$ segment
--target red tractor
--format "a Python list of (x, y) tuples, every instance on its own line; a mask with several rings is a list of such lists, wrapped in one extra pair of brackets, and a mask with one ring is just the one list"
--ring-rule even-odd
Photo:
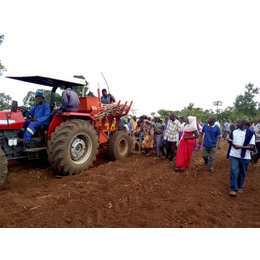
[[(8, 171), (7, 166), (7, 161), (15, 159), (36, 160), (42, 160), (42, 154), (47, 154), (49, 162), (54, 173), (58, 175), (73, 175), (88, 169), (93, 163), (97, 156), (107, 151), (112, 160), (120, 159), (128, 156), (131, 149), (131, 144), (130, 139), (125, 131), (118, 131), (118, 125), (121, 117), (126, 116), (129, 112), (132, 104), (118, 102), (105, 105), (101, 103), (100, 93), (98, 89), (98, 97), (80, 97), (80, 104), (78, 112), (64, 112), (60, 115), (56, 114), (49, 125), (39, 128), (32, 137), (30, 143), (30, 147), (25, 146), (16, 135), (25, 122), (24, 115), (27, 110), (17, 106), (17, 102), (13, 100), (11, 111), (0, 111), (0, 184), (4, 183), (4, 178)], [(55, 103), (54, 104), (55, 93), (58, 88), (68, 84), (72, 86), (84, 86), (86, 81), (78, 79), (67, 80), (49, 77), (39, 76), (13, 76), (8, 78), (44, 85), (52, 88), (50, 103), (51, 111), (53, 111)]]

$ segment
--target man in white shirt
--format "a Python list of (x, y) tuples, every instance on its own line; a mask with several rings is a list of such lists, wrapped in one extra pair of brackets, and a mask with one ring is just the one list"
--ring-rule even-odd
[(166, 149), (167, 153), (166, 154), (166, 158), (169, 159), (170, 163), (173, 163), (173, 159), (175, 155), (176, 157), (176, 145), (179, 139), (179, 132), (181, 132), (181, 126), (180, 121), (176, 119), (176, 117), (174, 113), (171, 113), (167, 124), (167, 127), (164, 133), (164, 140), (166, 140)]
[(251, 152), (254, 148), (255, 144), (255, 137), (254, 132), (250, 130), (247, 126), (247, 121), (244, 117), (237, 120), (237, 128), (232, 132), (227, 140), (230, 144), (227, 157), (230, 159), (230, 190), (229, 194), (235, 197), (237, 193), (243, 193), (243, 185), (247, 171), (247, 168), (251, 159)]

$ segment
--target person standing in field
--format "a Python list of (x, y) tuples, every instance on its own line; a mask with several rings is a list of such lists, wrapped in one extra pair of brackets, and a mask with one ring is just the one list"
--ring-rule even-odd
[(254, 150), (255, 142), (255, 137), (254, 132), (247, 127), (247, 121), (244, 117), (237, 120), (237, 129), (231, 132), (230, 136), (227, 140), (229, 143), (229, 147), (227, 157), (230, 161), (230, 189), (229, 194), (232, 196), (236, 196), (237, 192), (239, 193), (243, 193), (243, 185), (246, 175), (248, 166), (251, 159), (251, 151)]
[(254, 128), (254, 130), (256, 138), (256, 145), (257, 153), (255, 153), (252, 157), (251, 162), (255, 163), (255, 165), (258, 161), (260, 157), (260, 120), (259, 118), (258, 123)]
[(187, 171), (189, 167), (192, 154), (195, 142), (195, 139), (199, 138), (198, 137), (198, 132), (197, 128), (196, 117), (190, 116), (189, 116), (187, 120), (187, 125), (184, 127), (183, 134), (178, 147), (176, 161), (176, 170), (180, 170)]
[(163, 127), (162, 120), (160, 120), (160, 115), (159, 113), (155, 113), (154, 118), (154, 135), (155, 139), (156, 153), (158, 157), (160, 157), (164, 155), (161, 153), (160, 146), (162, 138), (163, 132)]
[(167, 126), (164, 137), (164, 140), (166, 140), (166, 158), (170, 160), (168, 161), (171, 163), (173, 163), (173, 157), (176, 156), (176, 145), (179, 139), (179, 132), (181, 132), (181, 126), (180, 121), (176, 119), (176, 117), (174, 113), (171, 113), (168, 121)]
[(202, 144), (203, 135), (205, 134), (203, 142), (203, 145), (202, 156), (204, 160), (204, 168), (208, 167), (208, 172), (212, 172), (215, 170), (213, 169), (214, 163), (216, 150), (217, 142), (218, 140), (218, 149), (221, 149), (221, 138), (222, 136), (221, 131), (219, 126), (215, 124), (216, 120), (214, 116), (209, 116), (208, 118), (208, 122), (204, 125), (201, 131), (201, 137), (200, 144)]

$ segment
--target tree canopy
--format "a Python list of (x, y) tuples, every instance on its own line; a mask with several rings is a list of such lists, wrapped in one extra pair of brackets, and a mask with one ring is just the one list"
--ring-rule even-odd
[[(48, 104), (50, 103), (51, 93), (51, 91), (50, 90), (38, 89), (34, 92), (33, 91), (29, 91), (25, 97), (24, 96), (23, 103), (22, 107), (23, 106), (27, 109), (29, 109), (35, 106), (37, 103), (35, 96), (38, 92), (42, 92), (45, 97), (44, 102), (46, 102)], [(60, 105), (61, 101), (61, 96), (57, 93), (55, 93), (55, 101), (58, 107)]]
[(4, 94), (6, 93), (0, 93), (0, 108), (1, 112), (3, 110), (7, 110), (11, 108), (12, 97), (9, 95)]
[[(212, 115), (216, 117), (218, 121), (222, 121), (224, 117), (225, 118), (231, 121), (235, 121), (239, 118), (244, 117), (249, 120), (256, 121), (260, 118), (260, 103), (253, 100), (259, 92), (259, 88), (255, 87), (250, 83), (244, 87), (246, 88), (244, 93), (237, 96), (234, 102), (234, 107), (228, 107), (223, 110), (217, 109), (224, 103), (221, 101), (214, 101), (213, 105), (217, 106), (215, 113), (212, 109), (204, 109), (194, 106), (194, 103), (190, 103), (185, 107), (181, 110), (169, 110), (161, 109), (157, 111), (161, 116), (162, 118), (169, 117), (170, 113), (173, 113), (177, 116), (182, 116), (186, 118), (191, 115), (196, 116), (198, 121), (206, 122), (208, 117)], [(23, 100), (23, 105), (19, 104), (19, 106), (23, 106), (27, 109), (32, 108), (36, 103), (35, 95), (39, 92), (43, 93), (45, 97), (45, 102), (49, 104), (50, 100), (51, 90), (37, 89), (35, 92), (29, 91)], [(12, 98), (4, 93), (0, 93), (0, 100), (1, 110), (10, 109), (11, 103)], [(80, 96), (85, 96), (87, 92), (88, 88), (86, 87), (73, 87), (74, 91)], [(58, 107), (61, 102), (61, 97), (57, 92), (55, 95), (55, 101)], [(76, 77), (86, 79), (82, 76), (73, 76)], [(155, 115), (155, 112), (152, 112), (151, 115)], [(88, 84), (86, 80), (86, 85)]]
[[(0, 77), (2, 75), (2, 71), (6, 71), (6, 69), (4, 65), (3, 66), (0, 59)], [(1, 45), (4, 39), (4, 35), (0, 35), (0, 45)]]
[(255, 117), (260, 111), (260, 106), (259, 108), (260, 103), (255, 101), (254, 100), (255, 96), (259, 93), (259, 88), (254, 86), (252, 83), (250, 83), (244, 87), (246, 88), (246, 89), (244, 93), (237, 96), (234, 103), (233, 103), (235, 108), (239, 113), (243, 114), (247, 117)]
[(86, 84), (87, 85), (83, 87), (75, 86), (74, 85), (73, 89), (78, 95), (80, 97), (86, 96), (87, 90), (88, 92), (88, 86), (87, 88), (88, 83), (85, 79), (85, 77), (81, 75), (74, 75), (75, 78), (84, 79)]

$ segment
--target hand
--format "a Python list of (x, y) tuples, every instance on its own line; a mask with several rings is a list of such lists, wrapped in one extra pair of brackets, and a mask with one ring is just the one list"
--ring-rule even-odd
[(33, 121), (37, 121), (37, 120), (34, 116), (30, 119)]
[(218, 145), (218, 149), (221, 149), (221, 145)]

